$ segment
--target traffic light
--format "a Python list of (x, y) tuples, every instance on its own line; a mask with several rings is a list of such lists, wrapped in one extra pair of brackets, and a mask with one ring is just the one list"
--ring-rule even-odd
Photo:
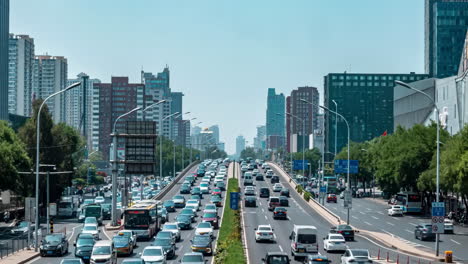
[(53, 227), (54, 227), (53, 219), (50, 219), (49, 223), (50, 227), (50, 233), (54, 233)]

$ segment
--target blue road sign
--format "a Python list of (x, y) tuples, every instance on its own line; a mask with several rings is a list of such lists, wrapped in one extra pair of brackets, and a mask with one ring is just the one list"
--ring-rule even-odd
[[(347, 173), (348, 171), (348, 160), (335, 160), (334, 167), (335, 174), (336, 173)], [(350, 160), (350, 173), (354, 173), (354, 174), (358, 173), (358, 170), (359, 164), (358, 160)]]
[(320, 193), (326, 193), (327, 187), (328, 186), (321, 186), (320, 189)]
[(238, 210), (239, 204), (239, 193), (237, 192), (230, 192), (230, 208), (233, 210)]
[(307, 161), (308, 160), (293, 160), (293, 169), (296, 170), (303, 170), (303, 168), (306, 169), (308, 168)]
[(432, 205), (432, 216), (437, 216), (444, 217), (445, 215), (445, 210), (444, 203), (442, 202), (433, 202)]

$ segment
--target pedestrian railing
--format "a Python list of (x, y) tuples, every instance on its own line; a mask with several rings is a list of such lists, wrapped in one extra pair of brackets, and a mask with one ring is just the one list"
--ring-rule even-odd
[[(29, 242), (28, 241), (27, 233), (23, 234), (13, 234), (10, 229), (4, 229), (0, 234), (0, 260), (19, 251), (25, 250), (34, 247), (34, 237), (33, 232), (31, 232)], [(45, 230), (42, 230), (41, 235), (46, 233)], [(43, 239), (42, 235), (39, 240), (39, 241)]]

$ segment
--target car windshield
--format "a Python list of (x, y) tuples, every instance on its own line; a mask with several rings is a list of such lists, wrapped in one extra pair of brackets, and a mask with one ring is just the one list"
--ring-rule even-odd
[(164, 204), (166, 206), (170, 206), (174, 205), (174, 203), (171, 199), (170, 201), (165, 201)]
[(193, 238), (193, 242), (195, 243), (199, 242), (197, 243), (207, 243), (212, 239), (208, 236), (196, 236)]
[(142, 255), (145, 256), (162, 256), (163, 253), (161, 249), (157, 248), (148, 248), (144, 250)]
[(195, 200), (191, 200), (186, 203), (190, 204), (198, 204), (199, 202)]
[(96, 218), (92, 217), (88, 217), (86, 218), (84, 223), (87, 224), (92, 224), (97, 223), (97, 222)]
[(216, 216), (216, 214), (214, 213), (205, 213), (203, 216), (203, 218), (215, 218)]
[(81, 264), (81, 261), (78, 259), (63, 259), (61, 263), (62, 264)]
[(353, 256), (358, 257), (368, 257), (368, 255), (369, 255), (367, 250), (351, 250)]
[(157, 239), (153, 242), (154, 247), (155, 246), (167, 246), (172, 244), (172, 243), (171, 239), (163, 239), (159, 238)]
[(259, 227), (258, 230), (261, 231), (269, 231), (272, 229), (269, 227)]
[(160, 231), (162, 232), (158, 232), (157, 237), (158, 238), (171, 238), (172, 240), (172, 233), (170, 232)]
[(121, 246), (127, 245), (129, 241), (128, 242), (128, 237), (118, 236), (117, 236), (113, 238), (113, 241), (116, 247)]
[(339, 230), (353, 230), (351, 226), (347, 225), (340, 225), (336, 228)]
[(76, 244), (77, 247), (92, 246), (94, 245), (95, 241), (93, 238), (79, 238)]
[(211, 204), (210, 205), (206, 205), (205, 208), (206, 209), (216, 209), (216, 206)]
[(85, 226), (84, 225), (83, 230), (88, 231), (93, 231), (97, 230), (97, 227), (95, 226), (89, 225), (91, 226)]
[(198, 226), (198, 228), (211, 228), (211, 224), (207, 222), (203, 223), (200, 223)]
[(18, 228), (23, 228), (27, 227), (28, 223), (28, 222), (23, 221), (21, 222), (20, 223), (17, 227)]
[(184, 263), (188, 263), (195, 262), (195, 263), (199, 262), (201, 262), (199, 263), (204, 262), (203, 257), (204, 256), (198, 255), (186, 255), (182, 258), (182, 262)]
[(165, 226), (164, 224), (164, 229), (172, 230), (173, 229), (177, 229), (177, 225), (175, 224), (166, 224)]
[(299, 243), (310, 244), (316, 243), (316, 235), (314, 234), (298, 234), (297, 239), (297, 240)]
[(186, 215), (180, 215), (175, 218), (179, 221), (185, 221), (190, 220), (190, 216)]
[(93, 253), (91, 254), (96, 255), (110, 255), (111, 253), (111, 248), (108, 246), (100, 246), (96, 247), (96, 245), (93, 249)]
[(101, 204), (101, 206), (103, 209), (110, 210), (111, 208), (111, 204)]
[(178, 199), (184, 199), (184, 197), (182, 196), (175, 196), (174, 195), (173, 200)]
[(47, 235), (44, 240), (45, 240), (46, 243), (56, 242), (60, 242), (62, 238), (62, 236), (60, 235)]
[(210, 185), (206, 183), (202, 183), (201, 185), (200, 183), (200, 187), (207, 187)]
[(343, 236), (337, 235), (333, 235), (328, 239), (340, 240), (344, 240)]
[(268, 259), (268, 263), (271, 264), (284, 264), (288, 263), (288, 257), (286, 256), (269, 256)]

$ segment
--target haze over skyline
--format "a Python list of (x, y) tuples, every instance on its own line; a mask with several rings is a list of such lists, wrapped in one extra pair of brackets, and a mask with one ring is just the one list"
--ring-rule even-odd
[(205, 128), (217, 123), (220, 127), (221, 141), (226, 141), (226, 151), (230, 154), (235, 153), (235, 139), (240, 133), (252, 144), (257, 125), (265, 124), (267, 88), (272, 87), (286, 95), (299, 86), (317, 86), (323, 102), (323, 76), (330, 72), (347, 72), (422, 73), (424, 69), (424, 2), (399, 0), (387, 1), (364, 0), (360, 1), (295, 1), (286, 3), (282, 1), (155, 1), (143, 0), (136, 3), (121, 0), (113, 1), (108, 0), (96, 1), (89, 0), (75, 1), (46, 0), (42, 1), (13, 0), (11, 4), (10, 31), (15, 34), (27, 34), (35, 39), (36, 53), (64, 56), (69, 60), (68, 78), (73, 78), (81, 71), (104, 82), (109, 82), (111, 76), (129, 76), (131, 82), (140, 82), (140, 71), (161, 72), (167, 63), (171, 71), (171, 90), (184, 92), (184, 111), (190, 111)]

